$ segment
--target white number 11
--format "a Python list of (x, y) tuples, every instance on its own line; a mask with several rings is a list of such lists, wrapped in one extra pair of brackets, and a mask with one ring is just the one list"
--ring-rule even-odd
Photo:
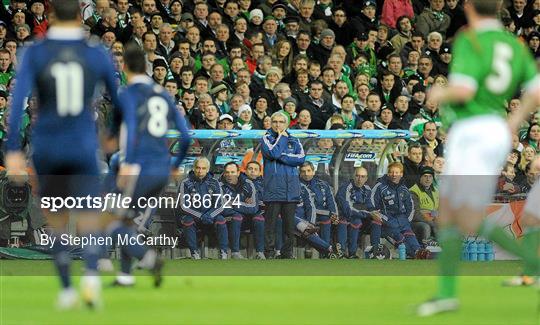
[(56, 82), (56, 88), (57, 110), (59, 116), (64, 117), (69, 115), (76, 116), (82, 112), (83, 108), (84, 87), (83, 70), (80, 64), (73, 62), (68, 63), (54, 63), (51, 68), (51, 73)]

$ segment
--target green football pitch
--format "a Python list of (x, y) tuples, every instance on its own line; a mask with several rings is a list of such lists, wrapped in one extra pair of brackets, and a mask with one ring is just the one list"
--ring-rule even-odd
[[(513, 262), (465, 263), (463, 269), (465, 275), (459, 278), (459, 292), (463, 308), (459, 312), (418, 319), (413, 312), (414, 305), (432, 296), (436, 286), (436, 264), (432, 261), (301, 260), (291, 261), (274, 260), (256, 261), (175, 260), (167, 263), (163, 286), (158, 289), (152, 288), (151, 277), (139, 276), (135, 288), (114, 288), (106, 285), (112, 281), (112, 276), (104, 276), (104, 309), (93, 311), (83, 308), (66, 312), (55, 311), (54, 302), (58, 288), (58, 280), (52, 276), (40, 276), (36, 274), (52, 274), (51, 261), (5, 261), (0, 261), (0, 324), (536, 324), (540, 324), (538, 292), (532, 288), (506, 288), (499, 285), (506, 275), (513, 274), (519, 270), (519, 263)], [(79, 275), (82, 264), (78, 261), (73, 268)], [(75, 283), (80, 279), (75, 275)]]

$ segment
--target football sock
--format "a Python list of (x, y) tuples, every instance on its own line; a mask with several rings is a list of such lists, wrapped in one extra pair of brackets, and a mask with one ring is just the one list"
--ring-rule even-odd
[(538, 253), (540, 246), (540, 227), (532, 227), (525, 230), (525, 233), (522, 240), (522, 244), (523, 250), (528, 251), (531, 256), (536, 256), (532, 263), (525, 262), (524, 271), (526, 275), (540, 276), (540, 263)]
[(451, 227), (441, 229), (439, 232), (439, 239), (442, 250), (439, 256), (440, 275), (439, 280), (439, 287), (438, 298), (452, 298), (456, 296), (456, 277), (458, 268), (458, 264), (460, 259), (462, 246), (461, 241), (461, 235), (456, 226), (449, 226)]
[[(89, 243), (84, 248), (83, 253), (83, 257), (85, 261), (86, 265), (86, 271), (92, 273), (98, 273), (98, 260), (103, 254), (103, 250), (102, 246), (98, 245), (90, 239)], [(99, 238), (103, 238), (101, 233), (95, 233), (91, 234), (90, 233), (82, 235), (87, 237), (91, 236)]]
[(61, 234), (51, 234), (56, 239), (52, 248), (54, 259), (54, 263), (56, 267), (58, 274), (60, 278), (61, 284), (64, 289), (71, 287), (70, 273), (69, 269), (71, 261), (71, 257), (69, 253), (69, 246), (61, 243)]

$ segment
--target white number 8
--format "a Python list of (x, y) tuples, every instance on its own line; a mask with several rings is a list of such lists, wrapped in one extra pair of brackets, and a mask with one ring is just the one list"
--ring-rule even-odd
[(512, 80), (512, 75), (511, 77), (512, 69), (510, 63), (512, 59), (513, 55), (512, 48), (508, 44), (504, 43), (496, 43), (494, 46), (494, 52), (492, 66), (493, 71), (486, 79), (486, 88), (495, 94), (501, 94), (506, 92)]
[(168, 111), (168, 104), (166, 100), (161, 97), (156, 97), (149, 98), (147, 105), (150, 116), (147, 127), (150, 134), (155, 137), (160, 137), (164, 136), (167, 131), (168, 127), (167, 119)]

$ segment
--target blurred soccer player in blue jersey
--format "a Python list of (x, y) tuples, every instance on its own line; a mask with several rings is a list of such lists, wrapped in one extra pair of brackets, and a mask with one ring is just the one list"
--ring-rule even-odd
[[(94, 197), (99, 195), (97, 159), (98, 143), (94, 111), (92, 107), (92, 98), (97, 84), (103, 82), (111, 95), (115, 108), (119, 107), (113, 64), (106, 53), (99, 47), (90, 45), (84, 40), (80, 22), (79, 2), (75, 0), (51, 0), (54, 19), (45, 39), (28, 48), (17, 72), (17, 83), (14, 95), (10, 117), (6, 159), (6, 167), (10, 176), (15, 179), (24, 174), (26, 163), (25, 155), (21, 150), (19, 131), (24, 107), (23, 100), (31, 93), (37, 97), (39, 103), (37, 120), (33, 126), (32, 145), (32, 159), (38, 178), (41, 197)], [(78, 299), (69, 277), (69, 246), (60, 242), (59, 238), (66, 233), (70, 213), (78, 219), (79, 235), (88, 237), (98, 235), (99, 231), (98, 212), (88, 208), (82, 209), (50, 211), (46, 212), (48, 223), (53, 229), (52, 237), (56, 239), (53, 245), (54, 260), (63, 288), (58, 297), (58, 307), (64, 309), (75, 307)], [(97, 262), (99, 255), (99, 245), (90, 244), (84, 248), (84, 256), (86, 263), (86, 271), (81, 283), (81, 295), (86, 304), (93, 307), (100, 304), (101, 283), (97, 271)]]
[[(128, 46), (124, 53), (125, 67), (128, 83), (128, 87), (120, 94), (120, 101), (125, 104), (122, 114), (127, 136), (121, 147), (123, 159), (120, 164), (117, 179), (117, 185), (126, 197), (131, 197), (133, 202), (138, 202), (141, 197), (147, 203), (149, 198), (158, 196), (168, 183), (170, 174), (178, 175), (178, 168), (186, 153), (190, 142), (185, 119), (180, 114), (165, 88), (157, 84), (144, 73), (146, 69), (144, 56), (144, 52), (135, 46)], [(131, 273), (131, 261), (133, 257), (139, 259), (139, 267), (151, 270), (154, 276), (154, 285), (159, 286), (161, 282), (161, 276), (160, 272), (162, 263), (157, 257), (156, 252), (138, 244), (121, 246), (122, 255), (121, 264), (121, 272), (117, 277), (115, 284), (123, 286), (129, 286), (134, 284), (134, 279)], [(109, 229), (115, 239), (118, 235), (134, 237), (138, 235), (133, 220), (139, 213), (143, 213), (143, 219), (149, 219), (153, 209), (149, 207), (135, 206), (134, 208), (115, 212), (122, 219), (117, 221)], [(180, 147), (178, 155), (173, 161), (171, 169), (171, 159), (166, 134), (169, 129), (177, 129), (180, 133)]]

